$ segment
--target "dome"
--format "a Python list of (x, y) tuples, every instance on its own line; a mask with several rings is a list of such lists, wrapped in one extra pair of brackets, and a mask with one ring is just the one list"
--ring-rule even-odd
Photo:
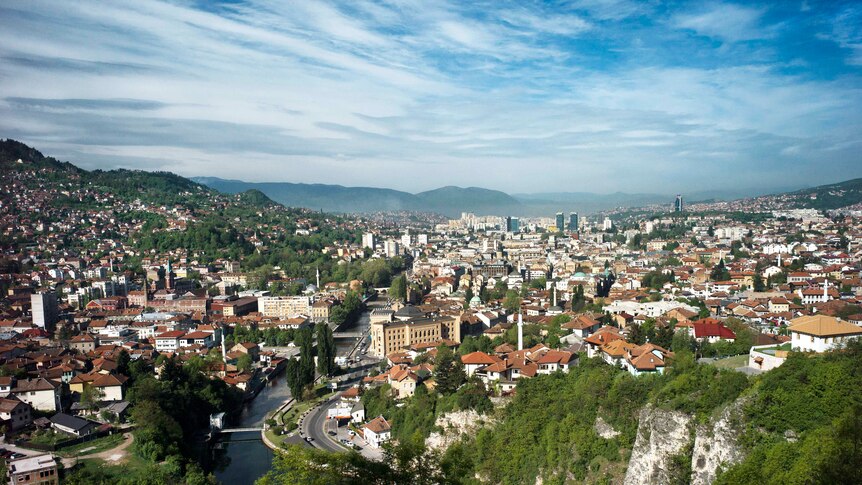
[(471, 298), (470, 303), (481, 303), (481, 298), (477, 295), (475, 295)]
[(586, 278), (587, 276), (585, 273), (581, 272), (576, 272), (574, 275), (575, 278)]

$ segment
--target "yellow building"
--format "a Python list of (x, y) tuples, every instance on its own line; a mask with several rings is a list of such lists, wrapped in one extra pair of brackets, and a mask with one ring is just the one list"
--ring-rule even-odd
[(371, 340), (370, 353), (378, 357), (384, 357), (391, 353), (414, 345), (432, 343), (445, 339), (460, 343), (460, 316), (446, 316), (448, 317), (425, 318), (415, 318), (407, 320), (379, 321), (371, 323)]

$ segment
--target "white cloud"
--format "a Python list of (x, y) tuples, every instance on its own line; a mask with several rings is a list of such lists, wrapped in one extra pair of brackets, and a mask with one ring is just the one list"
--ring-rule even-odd
[[(826, 81), (784, 74), (778, 67), (742, 59), (732, 65), (700, 66), (646, 61), (622, 49), (593, 66), (588, 65), (611, 20), (643, 12), (622, 8), (616, 17), (596, 3), (579, 3), (583, 11), (546, 12), (521, 6), (478, 12), (466, 4), (426, 2), (282, 2), (259, 0), (217, 14), (153, 0), (145, 0), (121, 7), (111, 4), (20, 2), (0, 5), (0, 97), (0, 136), (20, 138), (47, 152), (92, 167), (137, 166), (171, 170), (186, 175), (214, 174), (253, 181), (276, 180), (386, 186), (415, 191), (453, 183), (491, 187), (517, 192), (584, 189), (595, 190), (633, 190), (646, 184), (654, 191), (681, 184), (733, 183), (764, 172), (810, 177), (804, 170), (788, 171), (782, 163), (810, 160), (829, 150), (833, 174), (847, 166), (862, 126), (859, 82), (840, 76)], [(760, 28), (761, 12), (737, 6), (748, 14), (729, 10), (741, 25), (726, 25), (705, 12), (687, 18), (689, 28), (717, 38), (743, 40)], [(661, 48), (640, 31), (637, 38), (661, 54)], [(724, 174), (704, 180), (691, 168)], [(56, 33), (50, 37), (33, 35), (44, 30)]]
[(711, 4), (706, 9), (693, 13), (680, 14), (675, 16), (672, 23), (678, 28), (692, 30), (699, 34), (728, 42), (734, 42), (767, 38), (774, 36), (774, 29), (761, 26), (761, 19), (766, 10), (731, 4)]

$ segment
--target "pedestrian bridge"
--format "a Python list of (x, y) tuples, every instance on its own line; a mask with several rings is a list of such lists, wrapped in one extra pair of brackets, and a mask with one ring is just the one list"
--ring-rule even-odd
[(333, 334), (333, 338), (344, 338), (342, 339), (351, 338), (359, 338), (363, 336), (363, 332), (334, 332)]
[(259, 432), (264, 430), (261, 426), (256, 428), (227, 428), (215, 431), (221, 434), (231, 433), (250, 432)]

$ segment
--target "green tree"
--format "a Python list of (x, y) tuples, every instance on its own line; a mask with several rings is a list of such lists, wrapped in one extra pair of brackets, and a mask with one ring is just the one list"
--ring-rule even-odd
[(134, 446), (137, 453), (144, 458), (154, 462), (162, 461), (165, 457), (179, 452), (178, 442), (182, 439), (183, 435), (182, 429), (176, 420), (169, 415), (154, 401), (142, 401), (134, 406), (131, 413), (131, 420), (136, 424)]
[(299, 371), (299, 380), (302, 388), (314, 382), (315, 370), (312, 331), (310, 327), (303, 327), (297, 334), (297, 342), (300, 348)]
[(463, 307), (463, 309), (467, 310), (470, 306), (470, 302), (473, 297), (474, 296), (473, 291), (471, 288), (467, 288), (465, 292), (465, 297)]
[(252, 369), (253, 363), (250, 355), (246, 354), (242, 354), (237, 360), (237, 370), (240, 372), (250, 372)]
[(764, 283), (762, 276), (758, 273), (754, 275), (753, 282), (753, 290), (757, 292), (761, 292), (766, 290), (766, 286)]
[(437, 355), (435, 359), (435, 366), (434, 370), (436, 386), (437, 391), (444, 395), (452, 394), (463, 384), (466, 378), (461, 360), (453, 352), (448, 346), (442, 345), (437, 348)]
[(509, 313), (516, 313), (519, 311), (521, 304), (521, 298), (519, 294), (514, 290), (509, 290), (506, 294), (505, 298), (503, 302), (503, 308)]
[(727, 281), (731, 278), (729, 270), (726, 268), (723, 258), (713, 268), (710, 276), (713, 281)]
[(286, 378), (289, 389), (290, 387), (291, 394), (295, 399), (300, 400), (302, 395), (302, 391), (304, 384), (300, 371), (300, 365), (298, 360), (292, 358), (287, 361), (285, 372)]
[(407, 282), (406, 275), (402, 273), (402, 274), (392, 280), (392, 285), (389, 290), (389, 296), (394, 299), (401, 300), (405, 300), (406, 296)]
[(330, 376), (334, 374), (336, 369), (335, 362), (335, 358), (337, 352), (332, 331), (328, 324), (322, 323), (317, 325), (317, 344), (318, 352), (317, 369), (320, 374)]

